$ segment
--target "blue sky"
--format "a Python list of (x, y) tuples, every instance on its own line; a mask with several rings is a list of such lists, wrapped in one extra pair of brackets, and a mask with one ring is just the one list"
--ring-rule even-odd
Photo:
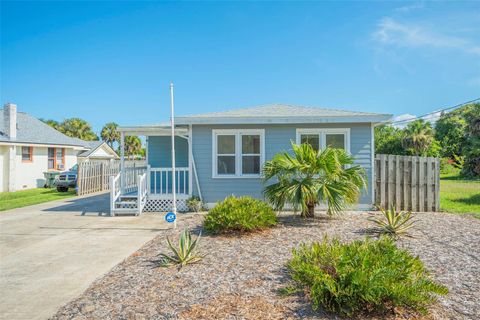
[(176, 114), (185, 114), (206, 112), (271, 103), (283, 103), (331, 107), (363, 111), (418, 115), (480, 97), (480, 2), (279, 2), (180, 2), (9, 2), (1, 1), (1, 64), (0, 103), (15, 102), (19, 109), (39, 117), (60, 120), (71, 117), (81, 117), (90, 122), (97, 133), (105, 122), (114, 121), (122, 125), (155, 123), (167, 120), (169, 115), (169, 80), (175, 83)]

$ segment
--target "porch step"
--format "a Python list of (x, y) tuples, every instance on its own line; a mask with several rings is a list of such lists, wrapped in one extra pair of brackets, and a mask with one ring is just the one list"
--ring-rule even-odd
[(120, 201), (124, 200), (137, 201), (137, 196), (135, 195), (121, 195), (119, 198)]
[(115, 205), (121, 206), (125, 205), (132, 206), (130, 205), (135, 205), (135, 206), (137, 205), (137, 201), (118, 201), (114, 203), (116, 204)]
[(137, 215), (138, 213), (138, 212), (137, 208), (116, 208), (113, 213), (115, 214), (113, 215)]

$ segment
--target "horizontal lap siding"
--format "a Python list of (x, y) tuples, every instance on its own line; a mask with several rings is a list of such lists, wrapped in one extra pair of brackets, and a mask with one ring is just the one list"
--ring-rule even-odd
[[(148, 139), (148, 164), (152, 167), (171, 167), (172, 162), (171, 159), (171, 136), (149, 136)], [(175, 147), (176, 167), (188, 167), (188, 142), (185, 138), (177, 137), (175, 139)]]
[[(213, 126), (201, 125), (193, 125), (193, 153), (198, 172), (198, 176), (201, 190), (204, 201), (208, 203), (213, 203), (222, 200), (227, 196), (233, 194), (237, 196), (247, 195), (263, 199), (263, 184), (261, 179), (257, 178), (212, 178), (212, 129), (265, 129), (265, 160), (268, 161), (277, 153), (291, 150), (291, 141), (296, 142), (296, 128), (350, 128), (350, 148), (352, 155), (356, 158), (355, 162), (365, 168), (367, 174), (369, 186), (371, 182), (371, 129), (370, 124), (336, 124), (306, 125), (300, 125), (217, 125)], [(371, 204), (371, 196), (365, 192), (360, 199), (360, 203), (365, 204)]]

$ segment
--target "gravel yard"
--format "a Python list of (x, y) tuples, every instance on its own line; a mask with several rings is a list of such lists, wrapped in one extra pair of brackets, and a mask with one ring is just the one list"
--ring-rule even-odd
[[(92, 284), (82, 295), (59, 310), (53, 319), (291, 319), (295, 318), (318, 319), (336, 319), (336, 317), (319, 311), (312, 311), (307, 301), (301, 296), (281, 297), (277, 291), (288, 283), (284, 264), (291, 254), (291, 248), (305, 241), (320, 240), (326, 235), (339, 237), (343, 240), (361, 239), (372, 225), (366, 218), (372, 213), (351, 212), (334, 219), (329, 219), (320, 214), (318, 218), (311, 220), (303, 220), (299, 217), (288, 214), (281, 215), (279, 226), (267, 231), (241, 237), (203, 236), (200, 247), (202, 251), (208, 254), (201, 262), (181, 269), (158, 267), (158, 253), (166, 251), (165, 234), (158, 236), (113, 269), (106, 275)], [(480, 319), (480, 219), (437, 213), (426, 213), (416, 215), (416, 227), (411, 233), (413, 237), (402, 240), (398, 244), (420, 256), (439, 282), (447, 286), (451, 292), (440, 300), (440, 304), (433, 307), (429, 319)], [(178, 233), (186, 224), (196, 233), (201, 230), (202, 215), (194, 215), (179, 224)]]

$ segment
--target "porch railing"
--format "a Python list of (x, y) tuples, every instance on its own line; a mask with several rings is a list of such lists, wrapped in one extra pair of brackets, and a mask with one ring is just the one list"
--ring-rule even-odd
[(121, 193), (120, 177), (120, 173), (115, 176), (110, 176), (110, 182), (109, 180), (110, 188), (110, 213), (112, 216), (115, 208), (115, 204), (116, 200), (120, 197)]
[(150, 188), (150, 194), (155, 195), (167, 195), (173, 193), (172, 180), (175, 175), (176, 189), (176, 193), (180, 195), (188, 195), (190, 191), (189, 178), (189, 167), (177, 167), (174, 176), (172, 173), (172, 168), (149, 168)]
[(138, 192), (138, 184), (137, 177), (147, 172), (147, 167), (143, 166), (145, 167), (129, 167), (125, 168), (125, 171), (122, 178), (120, 179), (124, 179), (123, 184), (122, 182), (123, 189), (122, 193), (125, 194), (134, 193)]
[(147, 201), (147, 173), (145, 172), (142, 174), (137, 176), (138, 186), (137, 201), (138, 215), (140, 215)]

